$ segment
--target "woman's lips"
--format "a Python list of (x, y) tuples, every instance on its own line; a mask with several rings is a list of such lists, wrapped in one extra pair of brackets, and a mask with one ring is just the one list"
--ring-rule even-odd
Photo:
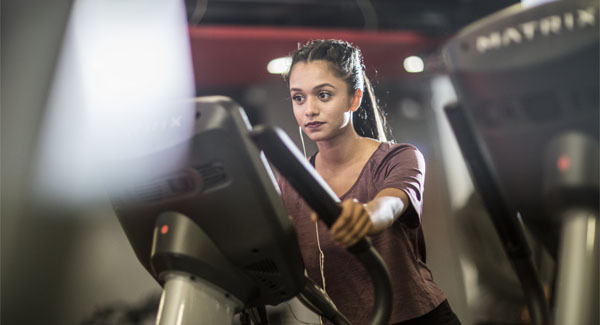
[(305, 123), (305, 127), (309, 129), (314, 129), (319, 127), (324, 124), (326, 123), (324, 122), (311, 122), (306, 124)]

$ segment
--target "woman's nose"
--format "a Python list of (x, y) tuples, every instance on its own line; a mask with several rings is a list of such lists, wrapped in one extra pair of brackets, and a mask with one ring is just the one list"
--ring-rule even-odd
[(305, 112), (306, 115), (311, 116), (317, 115), (319, 113), (319, 109), (317, 100), (309, 97), (307, 100), (307, 108)]

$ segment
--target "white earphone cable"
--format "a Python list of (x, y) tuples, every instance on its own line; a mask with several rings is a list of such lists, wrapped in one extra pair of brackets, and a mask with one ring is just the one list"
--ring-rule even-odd
[[(324, 272), (325, 256), (320, 244), (320, 239), (319, 234), (318, 223), (315, 223), (315, 230), (319, 253), (319, 260), (320, 272), (322, 280), (322, 288), (325, 293), (327, 293), (326, 290), (326, 284)], [(299, 133), (300, 137), (305, 158), (308, 159), (306, 151), (305, 142), (304, 142), (302, 130), (300, 126), (299, 127)], [(323, 325), (323, 321), (321, 316), (319, 316), (320, 324)]]

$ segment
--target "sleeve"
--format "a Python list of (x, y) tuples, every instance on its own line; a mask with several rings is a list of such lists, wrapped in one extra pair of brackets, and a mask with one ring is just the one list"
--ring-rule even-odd
[(396, 188), (405, 192), (409, 199), (409, 206), (402, 215), (399, 220), (411, 227), (417, 227), (421, 221), (425, 175), (425, 161), (423, 155), (417, 148), (412, 145), (406, 144), (400, 144), (396, 145), (392, 145), (391, 149), (382, 160), (376, 172), (375, 178), (378, 185), (378, 192), (387, 188)]

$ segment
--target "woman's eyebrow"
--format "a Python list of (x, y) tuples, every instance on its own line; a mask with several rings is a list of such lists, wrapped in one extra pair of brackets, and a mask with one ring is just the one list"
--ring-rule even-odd
[(324, 87), (328, 87), (326, 86), (336, 89), (336, 87), (331, 84), (327, 83), (323, 83), (316, 86), (312, 88), (315, 89), (319, 89)]
[[(336, 89), (337, 88), (333, 85), (329, 83), (323, 83), (318, 85), (317, 85), (312, 89), (314, 90), (326, 87), (330, 87), (334, 89)], [(290, 91), (302, 91), (302, 89), (298, 88), (290, 88)]]

